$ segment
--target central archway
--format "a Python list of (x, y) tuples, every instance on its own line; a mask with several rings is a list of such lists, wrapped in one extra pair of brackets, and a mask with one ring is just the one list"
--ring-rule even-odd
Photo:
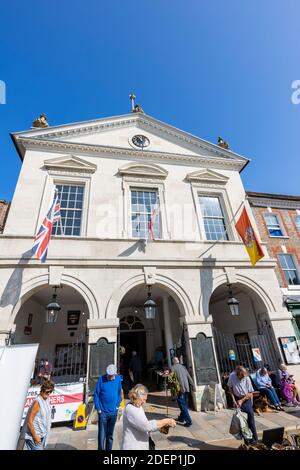
[[(147, 289), (144, 283), (131, 288), (124, 296), (121, 301), (118, 308), (118, 317), (120, 321), (118, 336), (118, 341), (119, 349), (123, 350), (121, 361), (122, 365), (126, 364), (130, 370), (131, 366), (141, 362), (142, 380), (152, 389), (161, 384), (161, 382), (155, 372), (156, 370), (171, 366), (171, 359), (173, 355), (178, 354), (181, 347), (184, 317), (182, 315), (179, 306), (173, 297), (169, 293), (167, 289), (158, 284), (153, 284), (151, 292), (152, 298), (157, 305), (156, 314), (154, 319), (146, 319), (143, 307), (144, 303), (147, 298)], [(128, 388), (130, 384), (125, 384), (125, 388)], [(136, 355), (138, 359), (131, 359)], [(126, 376), (126, 371), (121, 372)]]

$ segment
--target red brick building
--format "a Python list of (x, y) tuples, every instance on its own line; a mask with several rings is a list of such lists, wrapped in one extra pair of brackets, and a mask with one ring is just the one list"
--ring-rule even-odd
[(293, 323), (296, 337), (300, 340), (300, 197), (274, 194), (251, 192), (247, 192), (247, 196), (255, 218), (260, 234), (262, 241), (266, 243), (269, 255), (276, 260), (277, 264), (276, 273), (282, 293), (284, 303), (293, 316)]
[(0, 233), (3, 233), (3, 231), (7, 217), (10, 205), (10, 203), (4, 200), (0, 200)]

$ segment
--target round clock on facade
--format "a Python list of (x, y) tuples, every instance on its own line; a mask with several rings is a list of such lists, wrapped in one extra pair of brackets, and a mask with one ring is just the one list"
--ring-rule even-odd
[(150, 141), (146, 136), (142, 135), (134, 135), (131, 140), (132, 140), (132, 143), (136, 146), (142, 148), (148, 147), (150, 145)]

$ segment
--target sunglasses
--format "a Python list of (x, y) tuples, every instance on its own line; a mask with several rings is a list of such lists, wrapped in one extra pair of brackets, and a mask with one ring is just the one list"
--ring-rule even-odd
[(51, 394), (52, 392), (52, 390), (45, 390), (44, 393), (47, 394)]

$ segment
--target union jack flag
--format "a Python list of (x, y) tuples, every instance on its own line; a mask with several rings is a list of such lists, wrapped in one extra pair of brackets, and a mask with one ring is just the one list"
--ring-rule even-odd
[(32, 249), (32, 254), (36, 254), (42, 263), (46, 262), (48, 250), (48, 246), (50, 241), (53, 225), (56, 221), (61, 221), (60, 203), (57, 191), (56, 190), (53, 201), (45, 218), (35, 238), (34, 243)]

